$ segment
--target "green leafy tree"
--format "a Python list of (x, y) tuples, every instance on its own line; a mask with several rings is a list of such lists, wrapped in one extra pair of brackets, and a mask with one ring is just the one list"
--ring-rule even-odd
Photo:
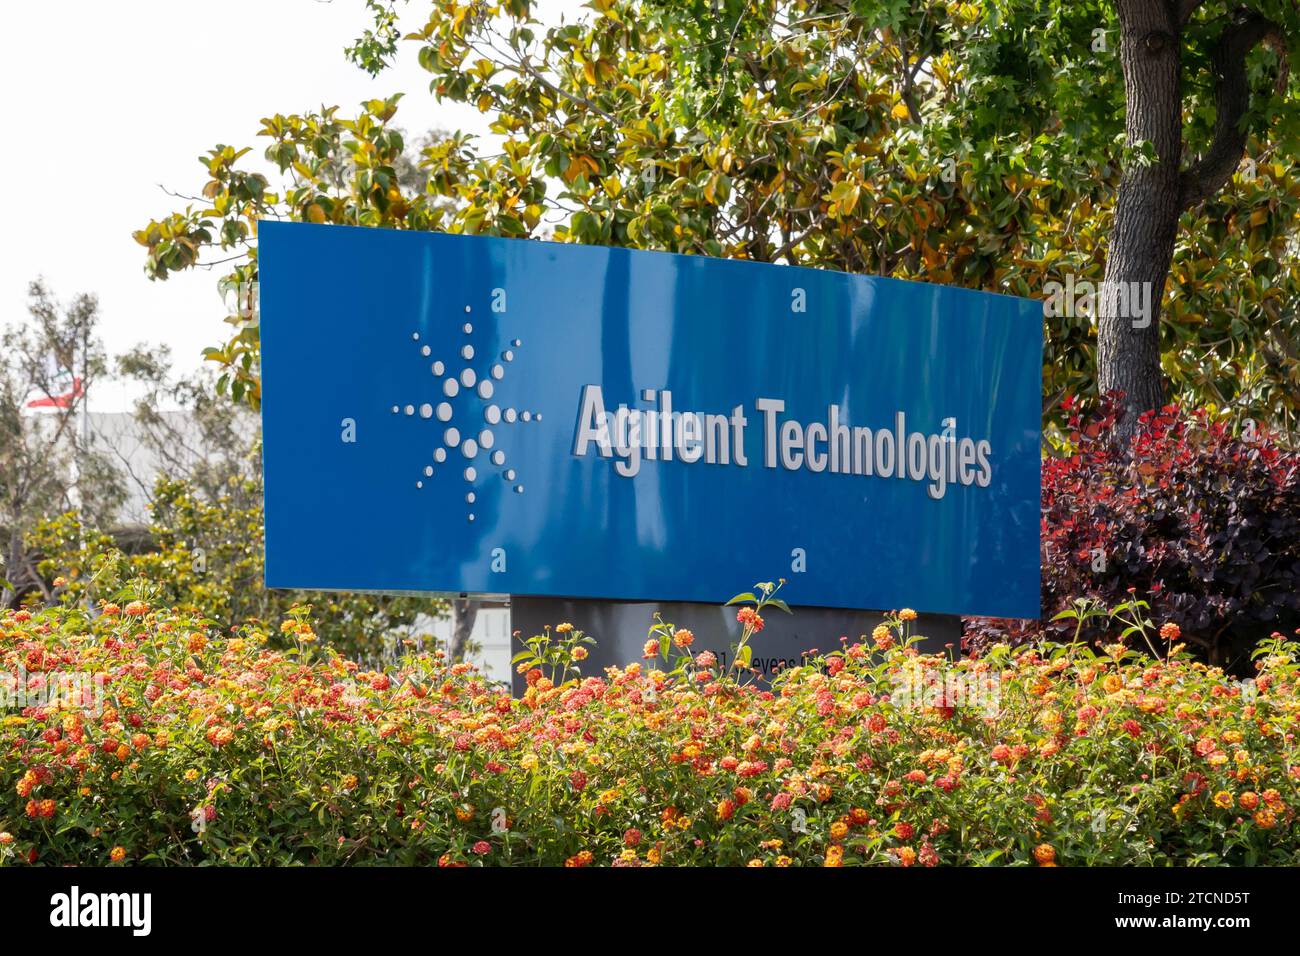
[[(255, 621), (274, 633), (296, 605), (311, 604), (319, 638), (344, 653), (376, 659), (400, 651), (399, 641), (426, 641), (429, 636), (418, 629), (419, 615), (444, 616), (447, 603), (438, 599), (272, 590), (264, 587), (264, 554), (260, 480), (232, 476), (218, 495), (209, 498), (193, 481), (161, 478), (153, 492), (150, 543), (131, 554), (119, 549), (112, 534), (85, 527), (73, 512), (41, 521), (29, 536), (30, 545), (43, 556), (39, 568), (46, 581), (57, 581), (51, 596), (97, 605), (101, 602), (146, 599), (183, 608), (225, 628)], [(301, 635), (289, 635), (288, 643), (301, 639)]]
[[(181, 377), (174, 376), (169, 348), (139, 345), (116, 358), (114, 367), (119, 378), (132, 382), (140, 391), (131, 411), (134, 422), (133, 436), (157, 465), (157, 472), (173, 480), (185, 481), (207, 500), (215, 500), (232, 485), (244, 481), (260, 482), (261, 463), (257, 439), (261, 422), (246, 406), (237, 405), (216, 393), (212, 370)], [(123, 465), (143, 496), (153, 498), (156, 474), (136, 474), (125, 459)]]
[[(26, 536), (42, 517), (76, 505), (100, 522), (110, 519), (125, 494), (118, 474), (106, 455), (92, 447), (83, 423), (86, 392), (106, 371), (106, 358), (97, 336), (98, 306), (95, 296), (83, 294), (62, 305), (39, 279), (29, 286), (28, 320), (0, 332), (0, 604), (0, 609), (15, 605), (30, 593), (49, 599), (49, 586), (38, 570), (39, 554), (32, 550)], [(29, 405), (33, 400), (45, 406), (36, 412)]]
[[(374, 22), (347, 52), (359, 66), (378, 74), (403, 43), (414, 49), (438, 99), (472, 104), (491, 117), (492, 148), (454, 134), (420, 151), (424, 189), (404, 188), (396, 169), (405, 145), (393, 122), (398, 97), (368, 102), (350, 119), (332, 110), (263, 120), (266, 152), (284, 181), (277, 183), (240, 165), (246, 151), (220, 145), (206, 157), (205, 201), (150, 222), (137, 233), (152, 278), (235, 254), (240, 259), (226, 281), (243, 285), (256, 279), (256, 220), (270, 218), (581, 242), (799, 264), (1038, 296), (1056, 282), (1145, 281), (1153, 284), (1150, 322), (1121, 326), (1113, 296), (1085, 297), (1046, 319), (1045, 412), (1061, 398), (1125, 385), (1136, 408), (1164, 397), (1163, 376), (1183, 399), (1295, 433), (1300, 405), (1300, 320), (1293, 309), (1300, 283), (1292, 250), (1300, 190), (1288, 157), (1294, 154), (1295, 101), (1275, 54), (1220, 3), (988, 0), (982, 3), (869, 0), (593, 0), (579, 20), (546, 25), (535, 20), (531, 2), (441, 1), (410, 6), (428, 18), (403, 35), (394, 3), (367, 3)], [(1147, 7), (1179, 11), (1166, 48), (1176, 65), (1176, 99), (1147, 97), (1146, 43), (1133, 26)], [(224, 346), (210, 350), (233, 394), (256, 403), (259, 393), (257, 328), (245, 319)], [(1155, 231), (1132, 228), (1175, 170), (1205, 172)], [(1152, 110), (1187, 119), (1175, 143), (1148, 133)], [(1269, 3), (1267, 37), (1289, 35), (1292, 14)]]
[[(273, 631), (297, 604), (312, 604), (321, 638), (345, 653), (373, 658), (399, 651), (397, 641), (426, 638), (419, 628), (450, 610), (442, 599), (270, 590), (264, 586), (264, 527), (260, 432), (255, 414), (214, 393), (211, 372), (180, 378), (173, 376), (166, 348), (138, 347), (117, 358), (117, 374), (143, 387), (134, 409), (134, 437), (158, 464), (159, 472), (147, 489), (151, 519), (148, 529), (124, 528), (94, 509), (68, 510), (51, 506), (24, 541), (47, 601), (72, 599), (93, 608), (104, 600), (144, 597), (186, 608), (229, 628), (253, 619)], [(462, 640), (447, 649), (456, 660), (474, 649)], [(127, 471), (133, 481), (147, 478)]]
[[(1126, 89), (1124, 133), (1128, 147), (1143, 153), (1126, 164), (1117, 198), (1099, 312), (1098, 359), (1100, 388), (1124, 392), (1129, 410), (1142, 411), (1161, 406), (1167, 393), (1161, 367), (1161, 334), (1156, 320), (1181, 228), (1194, 228), (1201, 208), (1211, 203), (1239, 170), (1253, 132), (1258, 148), (1276, 146), (1281, 156), (1295, 156), (1300, 116), (1285, 59), (1286, 43), (1300, 36), (1300, 11), (1291, 0), (1256, 0), (1252, 6), (1198, 0), (1116, 0), (1121, 37), (1120, 56)], [(1120, 304), (1121, 289), (1137, 285), (1151, 288), (1154, 311), (1138, 321)], [(1279, 270), (1267, 260), (1247, 274), (1269, 286)], [(1267, 223), (1273, 211), (1272, 203), (1249, 213), (1248, 226)], [(1282, 329), (1278, 341), (1289, 345), (1293, 362), (1296, 357), (1293, 339)], [(1255, 319), (1262, 325), (1271, 318), (1267, 307)], [(1291, 258), (1288, 250), (1278, 250), (1279, 258)]]

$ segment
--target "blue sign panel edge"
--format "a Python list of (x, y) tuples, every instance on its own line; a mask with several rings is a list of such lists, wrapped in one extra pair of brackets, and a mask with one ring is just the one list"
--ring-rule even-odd
[[(534, 596), (652, 601), (665, 599), (710, 602), (722, 600), (752, 583), (745, 579), (757, 575), (790, 577), (789, 598), (796, 603), (833, 607), (898, 606), (905, 603), (930, 612), (1032, 617), (1038, 615), (1038, 484), (1041, 353), (1042, 345), (1041, 306), (1029, 300), (969, 290), (802, 268), (670, 254), (511, 239), (399, 232), (357, 228), (264, 222), (260, 227), (260, 250), (264, 384), (265, 459), (267, 490), (267, 584), (271, 587), (322, 590), (451, 593), (511, 593)], [(493, 576), (491, 571), (460, 577), (443, 575), (436, 581), (416, 573), (403, 573), (401, 556), (389, 556), (381, 562), (394, 575), (356, 573), (383, 542), (382, 526), (404, 527), (421, 521), (404, 517), (397, 501), (386, 501), (382, 469), (375, 464), (352, 490), (368, 488), (380, 503), (367, 503), (354, 494), (351, 506), (373, 513), (382, 531), (363, 540), (329, 539), (330, 511), (317, 511), (326, 526), (319, 541), (301, 541), (306, 524), (301, 511), (291, 514), (294, 500), (313, 497), (313, 488), (304, 482), (300, 467), (311, 471), (307, 459), (316, 458), (316, 480), (329, 480), (329, 457), (316, 449), (337, 443), (340, 424), (346, 417), (324, 413), (321, 431), (305, 444), (300, 440), (287, 456), (279, 455), (282, 431), (296, 429), (289, 419), (301, 422), (306, 402), (292, 394), (312, 381), (312, 376), (293, 371), (298, 360), (311, 364), (315, 355), (323, 361), (321, 372), (335, 375), (341, 393), (366, 379), (365, 347), (348, 348), (348, 337), (365, 340), (387, 336), (380, 352), (399, 356), (402, 336), (409, 348), (418, 332), (399, 334), (391, 315), (417, 307), (421, 314), (400, 326), (424, 330), (427, 342), (460, 318), (459, 301), (473, 297), (459, 290), (454, 311), (443, 288), (458, 281), (479, 290), (473, 317), (490, 313), (490, 289), (510, 286), (520, 262), (535, 253), (546, 256), (551, 272), (569, 270), (584, 288), (623, 288), (613, 297), (615, 308), (624, 312), (611, 323), (606, 313), (611, 295), (593, 304), (587, 328), (605, 349), (611, 339), (622, 335), (620, 360), (634, 366), (645, 357), (644, 331), (650, 323), (645, 303), (655, 292), (637, 288), (641, 272), (660, 274), (689, 290), (694, 279), (683, 273), (707, 274), (700, 287), (707, 293), (717, 288), (713, 299), (674, 300), (678, 311), (667, 324), (678, 343), (689, 340), (689, 347), (668, 346), (657, 359), (660, 378), (684, 377), (690, 386), (703, 376), (691, 372), (687, 360), (694, 354), (702, 363), (727, 353), (707, 334), (709, 317), (724, 316), (717, 324), (722, 325), (733, 301), (738, 309), (754, 303), (744, 290), (760, 285), (773, 286), (772, 274), (780, 274), (776, 286), (806, 288), (810, 297), (824, 295), (828, 282), (859, 284), (858, 297), (849, 303), (860, 308), (861, 288), (876, 288), (880, 299), (904, 301), (912, 325), (927, 321), (935, 329), (979, 322), (983, 326), (1001, 322), (1000, 362), (1014, 352), (1018, 404), (1014, 409), (1020, 483), (1014, 508), (1003, 507), (1000, 518), (1014, 514), (1017, 524), (1032, 524), (1032, 536), (1023, 529), (983, 550), (967, 552), (964, 560), (983, 569), (963, 586), (945, 590), (944, 569), (956, 566), (952, 560), (931, 572), (924, 557), (906, 557), (906, 551), (927, 548), (926, 542), (908, 543), (903, 535), (883, 534), (862, 541), (862, 561), (898, 565), (902, 551), (910, 573), (900, 578), (896, 572), (887, 588), (866, 588), (856, 597), (851, 586), (843, 594), (801, 593), (802, 573), (791, 569), (791, 555), (802, 537), (818, 538), (816, 532), (829, 526), (816, 510), (836, 495), (819, 495), (820, 486), (803, 481), (806, 497), (793, 508), (790, 493), (771, 494), (771, 482), (748, 503), (755, 506), (743, 522), (755, 528), (776, 523), (789, 529), (779, 549), (759, 548), (763, 556), (747, 551), (744, 528), (719, 525), (712, 540), (703, 540), (707, 561), (684, 561), (683, 573), (673, 578), (668, 593), (649, 579), (618, 573), (617, 553), (645, 551), (646, 544), (636, 542), (636, 534), (618, 536), (617, 532), (637, 529), (625, 522), (613, 529), (608, 547), (596, 554), (577, 549), (568, 554), (546, 555), (547, 574), (521, 578), (517, 575)], [(912, 352), (870, 344), (864, 353), (859, 343), (833, 333), (830, 339), (816, 341), (807, 349), (797, 342), (801, 329), (797, 318), (789, 328), (755, 346), (734, 350), (738, 369), (772, 356), (797, 351), (796, 359), (812, 359), (803, 365), (834, 365), (820, 381), (829, 380), (848, 395), (857, 373), (836, 380), (849, 366), (836, 360), (835, 346), (844, 345), (853, 352), (864, 377), (888, 379), (880, 387), (901, 395), (916, 383), (935, 392), (946, 384), (929, 375), (930, 367), (940, 363), (937, 348), (918, 353), (916, 340), (904, 339)], [(581, 426), (580, 387), (606, 385), (606, 405), (637, 403), (643, 388), (668, 392), (664, 382), (643, 379), (635, 368), (615, 370), (625, 381), (610, 388), (608, 373), (613, 364), (600, 359), (566, 385), (573, 390), (558, 407), (567, 406), (567, 420), (562, 424), (564, 455), (573, 460), (573, 437)], [(788, 364), (756, 385), (752, 396), (733, 391), (715, 403), (717, 412), (725, 412), (734, 399), (747, 407), (749, 418), (748, 441), (763, 429), (763, 417), (754, 413), (753, 398), (771, 389), (773, 378), (792, 384), (787, 399), (811, 381), (791, 372)], [(585, 565), (592, 573), (577, 587), (545, 587), (559, 561)], [(566, 341), (548, 346), (547, 358), (554, 364), (581, 365), (580, 344), (574, 336), (564, 336)], [(604, 508), (609, 509), (628, 479), (607, 476), (616, 462), (590, 455), (582, 464), (606, 470)], [(523, 296), (524, 307), (543, 312), (552, 327), (567, 301)], [(395, 282), (400, 287), (405, 280), (409, 284), (394, 295), (375, 294), (371, 314), (347, 313), (348, 308), (371, 297), (369, 293)], [(642, 474), (671, 468), (720, 470), (724, 466), (642, 461)], [(374, 441), (373, 407), (355, 420), (365, 435), (357, 444), (361, 447)], [(559, 440), (525, 450), (528, 461), (555, 457)], [(676, 481), (665, 493), (665, 502), (690, 499), (689, 482)], [(713, 408), (676, 386), (677, 408)], [(335, 336), (332, 348), (340, 357), (331, 361), (317, 340), (314, 349), (303, 333), (312, 331), (323, 341)], [(714, 490), (712, 502), (729, 506), (749, 491)], [(498, 329), (489, 342), (499, 354), (509, 350), (510, 336)], [(749, 449), (751, 473), (760, 468), (766, 475), (761, 444)], [(974, 368), (989, 357), (972, 341), (965, 357)], [(534, 349), (547, 322), (531, 321), (515, 327), (528, 328)], [(890, 356), (901, 364), (911, 362), (910, 375), (890, 374)], [(892, 533), (904, 527), (890, 518), (888, 504), (883, 506), (882, 521)], [(537, 560), (526, 548), (514, 547), (510, 560)], [(334, 550), (332, 561), (312, 563), (312, 552)], [(821, 474), (826, 481), (861, 481), (861, 476)], [(1004, 367), (986, 368), (988, 380), (1009, 377)], [(826, 317), (839, 326), (846, 322), (842, 311), (831, 309)], [(837, 569), (845, 580), (856, 576), (852, 567), (842, 562)], [(436, 292), (431, 298), (429, 272), (440, 270)], [(460, 252), (461, 262), (446, 262), (448, 245)], [(867, 478), (866, 485), (897, 487), (883, 478)], [(648, 508), (644, 496), (632, 496), (642, 517)], [(806, 519), (819, 526), (802, 535), (798, 526)], [(810, 404), (805, 400), (797, 416), (808, 422)], [(914, 408), (901, 400), (890, 405), (914, 415)], [(984, 516), (973, 522), (983, 534), (990, 526)], [(384, 444), (384, 449), (402, 447), (408, 436)], [(941, 333), (933, 331), (919, 343), (941, 341)], [(923, 430), (935, 431), (939, 426), (934, 420), (921, 422)], [(1032, 490), (1029, 486), (1028, 452), (1032, 444)], [(963, 532), (960, 519), (941, 530)], [(820, 576), (824, 581), (838, 572), (823, 566)], [(733, 322), (722, 334), (747, 330)], [(380, 378), (387, 380), (388, 362), (380, 362)], [(977, 379), (966, 373), (964, 381), (954, 383), (958, 388)], [(824, 408), (835, 396), (827, 393), (819, 400)], [(737, 484), (752, 482), (738, 469)], [(394, 365), (393, 385), (404, 376)], [(393, 417), (410, 425), (412, 419), (400, 413)], [(306, 321), (305, 314), (318, 310), (317, 320)], [(422, 549), (437, 548), (441, 545), (416, 542)], [(534, 385), (543, 383), (534, 364)], [(791, 473), (792, 484), (808, 476)], [(568, 259), (570, 265), (555, 265), (557, 257)], [(1004, 407), (1009, 392), (997, 392)], [(598, 534), (585, 536), (588, 544), (601, 538)], [(674, 512), (680, 517), (691, 510), (684, 506)], [(315, 505), (340, 504), (319, 498)], [(889, 422), (875, 421), (878, 433)], [(709, 390), (710, 382), (699, 383), (701, 392)], [(328, 387), (330, 375), (315, 385)], [(852, 554), (841, 547), (837, 559)], [(900, 315), (894, 314), (888, 320), (899, 325)], [(813, 548), (812, 560), (825, 560)], [(560, 488), (563, 482), (550, 481), (551, 489)], [(575, 510), (569, 506), (565, 517), (571, 520)], [(589, 491), (594, 483), (588, 474), (586, 484)], [(1027, 413), (1032, 396), (1032, 423)], [(385, 505), (398, 509), (384, 515)], [(958, 428), (969, 423), (959, 416)], [(684, 322), (681, 313), (696, 319)], [(288, 418), (276, 418), (282, 409)]]

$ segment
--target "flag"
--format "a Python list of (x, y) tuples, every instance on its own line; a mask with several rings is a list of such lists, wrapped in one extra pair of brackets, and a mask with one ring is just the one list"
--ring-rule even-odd
[(84, 395), (82, 379), (51, 355), (47, 360), (48, 386), (37, 385), (30, 390), (26, 404), (26, 408), (70, 408), (74, 401)]

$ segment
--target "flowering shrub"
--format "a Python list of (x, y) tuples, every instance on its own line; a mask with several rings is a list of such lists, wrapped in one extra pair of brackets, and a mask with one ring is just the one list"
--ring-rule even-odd
[[(980, 660), (920, 656), (912, 645), (913, 612), (903, 611), (871, 635), (763, 684), (692, 649), (692, 635), (661, 622), (643, 661), (599, 675), (576, 676), (586, 645), (583, 634), (563, 625), (526, 648), (527, 692), (516, 700), (467, 665), (413, 653), (386, 671), (368, 671), (311, 641), (273, 650), (264, 631), (250, 626), (220, 637), (194, 616), (136, 601), (91, 617), (79, 606), (21, 611), (0, 618), (0, 703), (12, 703), (0, 719), (0, 864), (511, 864), (584, 865), (1297, 864), (1300, 854), (1294, 823), (1300, 783), (1300, 668), (1294, 647), (1278, 639), (1260, 646), (1254, 683), (1243, 684), (1183, 653), (1175, 624), (1154, 630), (1135, 601), (1124, 612), (1131, 634), (1096, 653), (1085, 641), (992, 650)], [(47, 693), (72, 673), (91, 674), (102, 689), (102, 708)], [(280, 627), (284, 638), (311, 635), (307, 609), (299, 608)], [(741, 609), (749, 642), (762, 642), (762, 614), (750, 603)]]
[(1093, 597), (1110, 607), (1126, 599), (1131, 588), (1147, 596), (1159, 618), (1180, 624), (1185, 640), (1213, 663), (1247, 663), (1253, 643), (1273, 630), (1289, 633), (1300, 625), (1300, 455), (1282, 450), (1261, 432), (1237, 437), (1203, 413), (1185, 413), (1172, 406), (1143, 416), (1130, 449), (1112, 439), (1117, 411), (1106, 404), (1092, 422), (1072, 408), (1073, 450), (1067, 458), (1045, 458), (1042, 477), (1043, 609), (1046, 619), (1069, 607), (1077, 596)]

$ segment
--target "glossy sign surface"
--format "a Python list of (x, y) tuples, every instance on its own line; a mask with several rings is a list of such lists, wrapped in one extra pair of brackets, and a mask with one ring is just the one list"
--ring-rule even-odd
[(268, 586), (316, 589), (456, 592), (712, 602), (724, 600), (758, 580), (785, 577), (791, 604), (856, 608), (912, 607), (938, 613), (1038, 616), (1041, 306), (1032, 301), (932, 285), (765, 264), (532, 241), (267, 222), (259, 230)]

